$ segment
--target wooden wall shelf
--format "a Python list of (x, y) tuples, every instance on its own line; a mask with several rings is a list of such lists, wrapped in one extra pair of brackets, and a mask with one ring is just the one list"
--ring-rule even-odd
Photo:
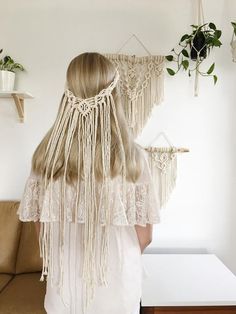
[(24, 92), (16, 91), (12, 90), (14, 91), (0, 91), (0, 98), (13, 98), (16, 106), (20, 122), (23, 123), (24, 121), (25, 116), (24, 115), (24, 99), (32, 99), (33, 97), (30, 93)]

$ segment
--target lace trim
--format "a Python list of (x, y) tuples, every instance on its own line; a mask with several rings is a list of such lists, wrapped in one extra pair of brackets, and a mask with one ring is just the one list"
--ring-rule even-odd
[(19, 205), (17, 212), (21, 221), (38, 221), (40, 217), (39, 199), (40, 197), (40, 183), (35, 177), (29, 176), (26, 182), (22, 199)]
[[(116, 225), (132, 225), (137, 224), (145, 226), (148, 223), (156, 223), (160, 222), (159, 210), (160, 206), (157, 196), (156, 197), (152, 182), (144, 183), (127, 183), (127, 196), (126, 204), (123, 203), (121, 197), (122, 187), (119, 183), (119, 179), (115, 179), (111, 181), (111, 190), (110, 205), (112, 209), (111, 224)], [(59, 202), (60, 198), (60, 191), (61, 179), (54, 181), (52, 189), (53, 197), (51, 208), (51, 212), (49, 209), (49, 197), (50, 187), (46, 191), (44, 196), (41, 189), (41, 182), (39, 177), (30, 175), (26, 183), (22, 199), (17, 212), (21, 221), (35, 221), (39, 220), (43, 222), (54, 221), (59, 221), (59, 210), (60, 206)], [(75, 191), (73, 186), (68, 185), (66, 191), (65, 206), (65, 213), (66, 221), (70, 222), (74, 221), (75, 207), (76, 209)], [(84, 211), (84, 186), (81, 181), (80, 199), (78, 205), (77, 223), (84, 223), (85, 212)], [(100, 200), (101, 204), (99, 221), (103, 225), (105, 218), (105, 213), (103, 205), (103, 195), (101, 185), (97, 183), (97, 195), (102, 197)]]

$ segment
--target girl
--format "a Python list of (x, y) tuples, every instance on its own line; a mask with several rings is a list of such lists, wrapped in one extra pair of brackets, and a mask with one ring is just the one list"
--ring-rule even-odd
[(152, 224), (159, 222), (159, 203), (154, 191), (153, 184), (145, 150), (135, 142), (128, 128), (119, 95), (119, 73), (111, 62), (100, 53), (83, 53), (72, 60), (68, 66), (66, 86), (55, 122), (37, 147), (32, 158), (31, 171), (26, 183), (24, 193), (17, 213), (22, 221), (34, 221), (39, 238), (40, 256), (43, 260), (41, 282), (47, 277), (47, 287), (44, 304), (47, 314), (138, 314), (142, 291), (142, 253), (152, 240)]

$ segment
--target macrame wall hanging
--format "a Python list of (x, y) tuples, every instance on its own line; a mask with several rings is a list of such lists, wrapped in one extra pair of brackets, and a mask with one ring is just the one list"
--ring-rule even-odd
[[(133, 34), (122, 46), (115, 54), (104, 54), (107, 58), (111, 60), (118, 70), (120, 74), (119, 86), (123, 104), (124, 104), (124, 112), (130, 128), (135, 137), (141, 132), (151, 113), (153, 106), (161, 103), (164, 95), (164, 71), (165, 57), (158, 55), (152, 55), (137, 36)], [(138, 41), (148, 54), (147, 56), (140, 57), (133, 55), (119, 54), (122, 49), (133, 37)]]
[[(170, 141), (165, 134), (166, 133), (161, 132), (157, 136), (145, 149), (148, 153), (148, 157), (151, 170), (153, 178), (154, 184), (157, 190), (157, 195), (160, 195), (160, 202), (161, 208), (165, 208), (168, 201), (172, 192), (176, 185), (177, 173), (177, 153), (188, 152), (190, 151), (185, 148), (178, 148), (172, 145)], [(169, 146), (167, 147), (158, 147), (152, 146), (152, 143), (158, 139), (162, 135), (167, 142)]]

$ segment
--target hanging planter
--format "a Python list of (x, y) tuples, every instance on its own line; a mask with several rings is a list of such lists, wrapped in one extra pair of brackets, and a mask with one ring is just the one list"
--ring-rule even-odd
[[(18, 63), (17, 63), (9, 56), (5, 56), (4, 58), (0, 59), (0, 91), (10, 91), (14, 90), (15, 76), (15, 71), (20, 70), (20, 71), (24, 71), (24, 69), (22, 65)], [(0, 52), (1, 54), (3, 50), (1, 48)]]
[(190, 47), (190, 52), (191, 60), (197, 61), (198, 55), (199, 53), (199, 57), (205, 59), (207, 55), (206, 40), (206, 39), (205, 35), (203, 31), (199, 30), (195, 35), (193, 38), (192, 42), (190, 42), (191, 48)]
[[(181, 38), (179, 42), (179, 49), (172, 49), (172, 54), (166, 56), (166, 59), (171, 62), (174, 62), (177, 66), (176, 70), (171, 68), (167, 68), (167, 72), (172, 76), (176, 75), (181, 69), (186, 70), (189, 76), (190, 76), (194, 73), (200, 74), (202, 76), (213, 77), (214, 83), (215, 85), (217, 81), (217, 76), (213, 72), (215, 68), (215, 63), (211, 64), (207, 71), (199, 70), (202, 63), (210, 54), (211, 50), (215, 47), (220, 47), (222, 44), (219, 38), (220, 38), (222, 33), (221, 30), (217, 29), (214, 23), (205, 23), (201, 25), (191, 25), (192, 29), (192, 32), (188, 34), (184, 34)], [(192, 68), (190, 62), (194, 63), (193, 64)]]
[(232, 59), (233, 62), (236, 62), (236, 39), (233, 38), (236, 36), (236, 22), (231, 22), (231, 24), (233, 27), (233, 32), (232, 39), (230, 45), (231, 45)]

